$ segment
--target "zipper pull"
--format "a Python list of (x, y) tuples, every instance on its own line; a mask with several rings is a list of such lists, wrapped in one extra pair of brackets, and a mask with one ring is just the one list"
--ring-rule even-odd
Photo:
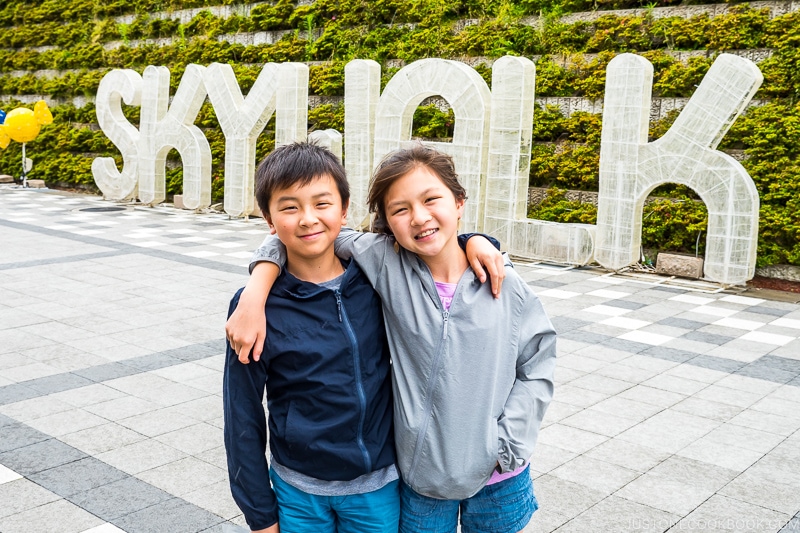
[(447, 310), (443, 312), (444, 323), (443, 328), (443, 335), (442, 339), (446, 339), (447, 337), (448, 330), (449, 310)]
[(342, 316), (342, 307), (341, 296), (339, 291), (338, 289), (334, 291), (337, 303), (337, 309), (339, 321), (340, 323), (343, 321)]

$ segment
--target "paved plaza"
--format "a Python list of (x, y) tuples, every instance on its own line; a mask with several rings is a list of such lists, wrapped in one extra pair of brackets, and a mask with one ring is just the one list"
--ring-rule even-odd
[[(229, 493), (222, 433), (222, 379), (225, 315), (230, 297), (246, 280), (248, 259), (267, 231), (263, 221), (230, 220), (224, 215), (114, 204), (95, 197), (44, 190), (0, 189), (0, 533), (227, 532), (245, 524)], [(800, 298), (723, 289), (712, 284), (681, 284), (658, 277), (611, 274), (598, 268), (577, 269), (519, 264), (517, 269), (540, 296), (559, 334), (556, 396), (547, 414), (531, 467), (540, 508), (525, 532), (731, 531), (800, 532)]]

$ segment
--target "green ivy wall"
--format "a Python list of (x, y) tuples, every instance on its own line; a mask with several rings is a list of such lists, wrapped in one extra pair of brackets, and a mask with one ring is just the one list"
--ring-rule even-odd
[[(248, 91), (265, 61), (302, 61), (310, 64), (310, 98), (309, 128), (343, 128), (343, 67), (351, 58), (371, 58), (383, 63), (384, 83), (405, 63), (429, 56), (467, 60), (490, 83), (491, 61), (506, 54), (530, 56), (537, 64), (536, 94), (538, 102), (577, 97), (590, 104), (603, 96), (606, 64), (619, 52), (638, 52), (655, 65), (654, 98), (689, 98), (719, 52), (732, 52), (756, 59), (766, 79), (753, 105), (734, 125), (720, 147), (739, 158), (752, 176), (761, 195), (759, 265), (800, 264), (800, 14), (788, 2), (670, 7), (678, 2), (663, 0), (644, 5), (630, 0), (414, 0), (318, 0), (313, 3), (287, 1), (244, 3), (231, 0), (50, 0), (34, 2), (0, 2), (0, 108), (7, 111), (41, 96), (50, 100), (55, 120), (28, 148), (35, 161), (34, 175), (52, 185), (93, 188), (90, 163), (98, 155), (120, 156), (96, 126), (92, 98), (103, 75), (112, 68), (142, 69), (149, 64), (170, 66), (174, 90), (187, 63), (232, 62), (243, 91)], [(536, 106), (530, 185), (553, 188), (544, 201), (531, 206), (530, 215), (545, 220), (594, 223), (596, 207), (569, 198), (565, 190), (597, 191), (601, 114), (566, 111), (563, 106)], [(646, 205), (643, 241), (645, 248), (692, 252), (705, 229), (706, 210), (689, 189), (665, 185), (653, 193), (661, 198)], [(433, 104), (419, 107), (414, 119), (414, 136), (445, 139), (452, 134), (453, 113)], [(212, 146), (214, 200), (222, 199), (224, 138), (208, 102), (197, 117)], [(0, 153), (0, 173), (19, 174), (20, 146), (15, 144)], [(180, 193), (182, 176), (178, 156), (172, 152), (168, 172), (168, 192)], [(651, 139), (664, 133), (678, 112), (657, 115), (650, 128)], [(275, 139), (268, 126), (258, 143), (258, 158), (273, 148)], [(138, 109), (127, 109), (129, 120), (138, 122)]]

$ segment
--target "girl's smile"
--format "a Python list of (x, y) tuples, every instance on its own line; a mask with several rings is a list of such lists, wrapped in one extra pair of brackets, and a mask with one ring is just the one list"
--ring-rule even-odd
[(387, 190), (385, 198), (385, 210), (387, 223), (400, 246), (418, 255), (429, 266), (437, 281), (447, 281), (438, 276), (442, 271), (441, 266), (447, 265), (446, 270), (454, 270), (459, 277), (466, 267), (466, 259), (458, 244), (457, 237), (459, 221), (463, 213), (464, 201), (458, 200), (442, 180), (427, 167), (421, 165), (416, 167), (410, 172), (395, 180)]

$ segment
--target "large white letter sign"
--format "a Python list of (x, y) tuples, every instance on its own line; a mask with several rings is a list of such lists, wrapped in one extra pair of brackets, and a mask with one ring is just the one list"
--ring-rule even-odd
[(98, 157), (92, 161), (92, 172), (95, 182), (105, 197), (114, 200), (122, 200), (136, 195), (138, 182), (139, 141), (140, 133), (124, 116), (121, 106), (121, 100), (127, 105), (136, 106), (141, 105), (142, 89), (142, 77), (135, 71), (128, 69), (115, 69), (106, 74), (100, 82), (96, 99), (96, 113), (99, 127), (119, 150), (123, 159), (123, 167), (121, 171), (117, 170), (114, 159), (109, 157)]
[(594, 225), (552, 223), (527, 218), (528, 189), (534, 103), (535, 66), (529, 59), (507, 56), (496, 61), (492, 68), (492, 95), (484, 226), (484, 231), (496, 237), (513, 255), (529, 259), (582, 265), (592, 261)]
[(165, 201), (165, 166), (167, 153), (174, 147), (180, 154), (183, 165), (183, 201), (187, 208), (194, 209), (206, 207), (211, 203), (211, 153), (209, 144), (202, 131), (193, 123), (206, 97), (202, 66), (190, 64), (186, 68), (170, 107), (169, 102), (170, 71), (165, 67), (147, 66), (144, 72), (140, 130), (139, 197), (142, 203), (154, 205)]
[(297, 113), (296, 93), (297, 81), (308, 70), (305, 65), (293, 63), (278, 64), (270, 63), (264, 66), (246, 98), (242, 95), (232, 67), (228, 64), (212, 63), (203, 74), (204, 83), (225, 137), (225, 182), (224, 211), (234, 218), (252, 213), (254, 206), (254, 176), (257, 139), (276, 109), (278, 95), (286, 85), (289, 94), (284, 96), (285, 101), (292, 103), (289, 113), (283, 113), (276, 117), (276, 132), (280, 130), (281, 134), (275, 136), (293, 140), (297, 135), (299, 119), (305, 125), (307, 114)]
[(373, 60), (352, 60), (345, 67), (345, 129), (344, 144), (346, 156), (345, 165), (350, 186), (351, 200), (348, 215), (348, 224), (354, 228), (365, 229), (369, 227), (369, 214), (367, 202), (369, 183), (373, 167), (373, 145), (376, 111), (380, 95), (380, 78), (381, 66)]
[(405, 66), (391, 78), (379, 100), (375, 128), (374, 161), (375, 166), (390, 152), (406, 146), (411, 137), (413, 115), (419, 104), (427, 97), (440, 95), (452, 106), (455, 116), (453, 143), (429, 142), (425, 144), (452, 156), (462, 185), (466, 188), (469, 197), (462, 220), (464, 231), (480, 231), (483, 221), (483, 196), (485, 183), (481, 178), (485, 175), (491, 96), (488, 86), (475, 70), (461, 62), (439, 59), (422, 59)]
[[(308, 135), (308, 141), (317, 145), (328, 149), (341, 160), (342, 156), (342, 134), (334, 129), (327, 129), (323, 130), (315, 130)], [(350, 181), (348, 177), (348, 182)]]
[(755, 267), (759, 204), (758, 193), (752, 180), (742, 166), (731, 157), (715, 149), (733, 122), (745, 108), (763, 80), (761, 73), (751, 61), (727, 53), (719, 56), (669, 131), (661, 138), (648, 144), (647, 138), (653, 66), (644, 58), (631, 54), (621, 54), (608, 63), (601, 142), (598, 218), (595, 257), (603, 267), (615, 270), (635, 262), (640, 248), (643, 204), (648, 194), (657, 186), (667, 183), (679, 183), (692, 188), (706, 204), (709, 213), (705, 268), (705, 278), (728, 284), (740, 283), (752, 278)]

